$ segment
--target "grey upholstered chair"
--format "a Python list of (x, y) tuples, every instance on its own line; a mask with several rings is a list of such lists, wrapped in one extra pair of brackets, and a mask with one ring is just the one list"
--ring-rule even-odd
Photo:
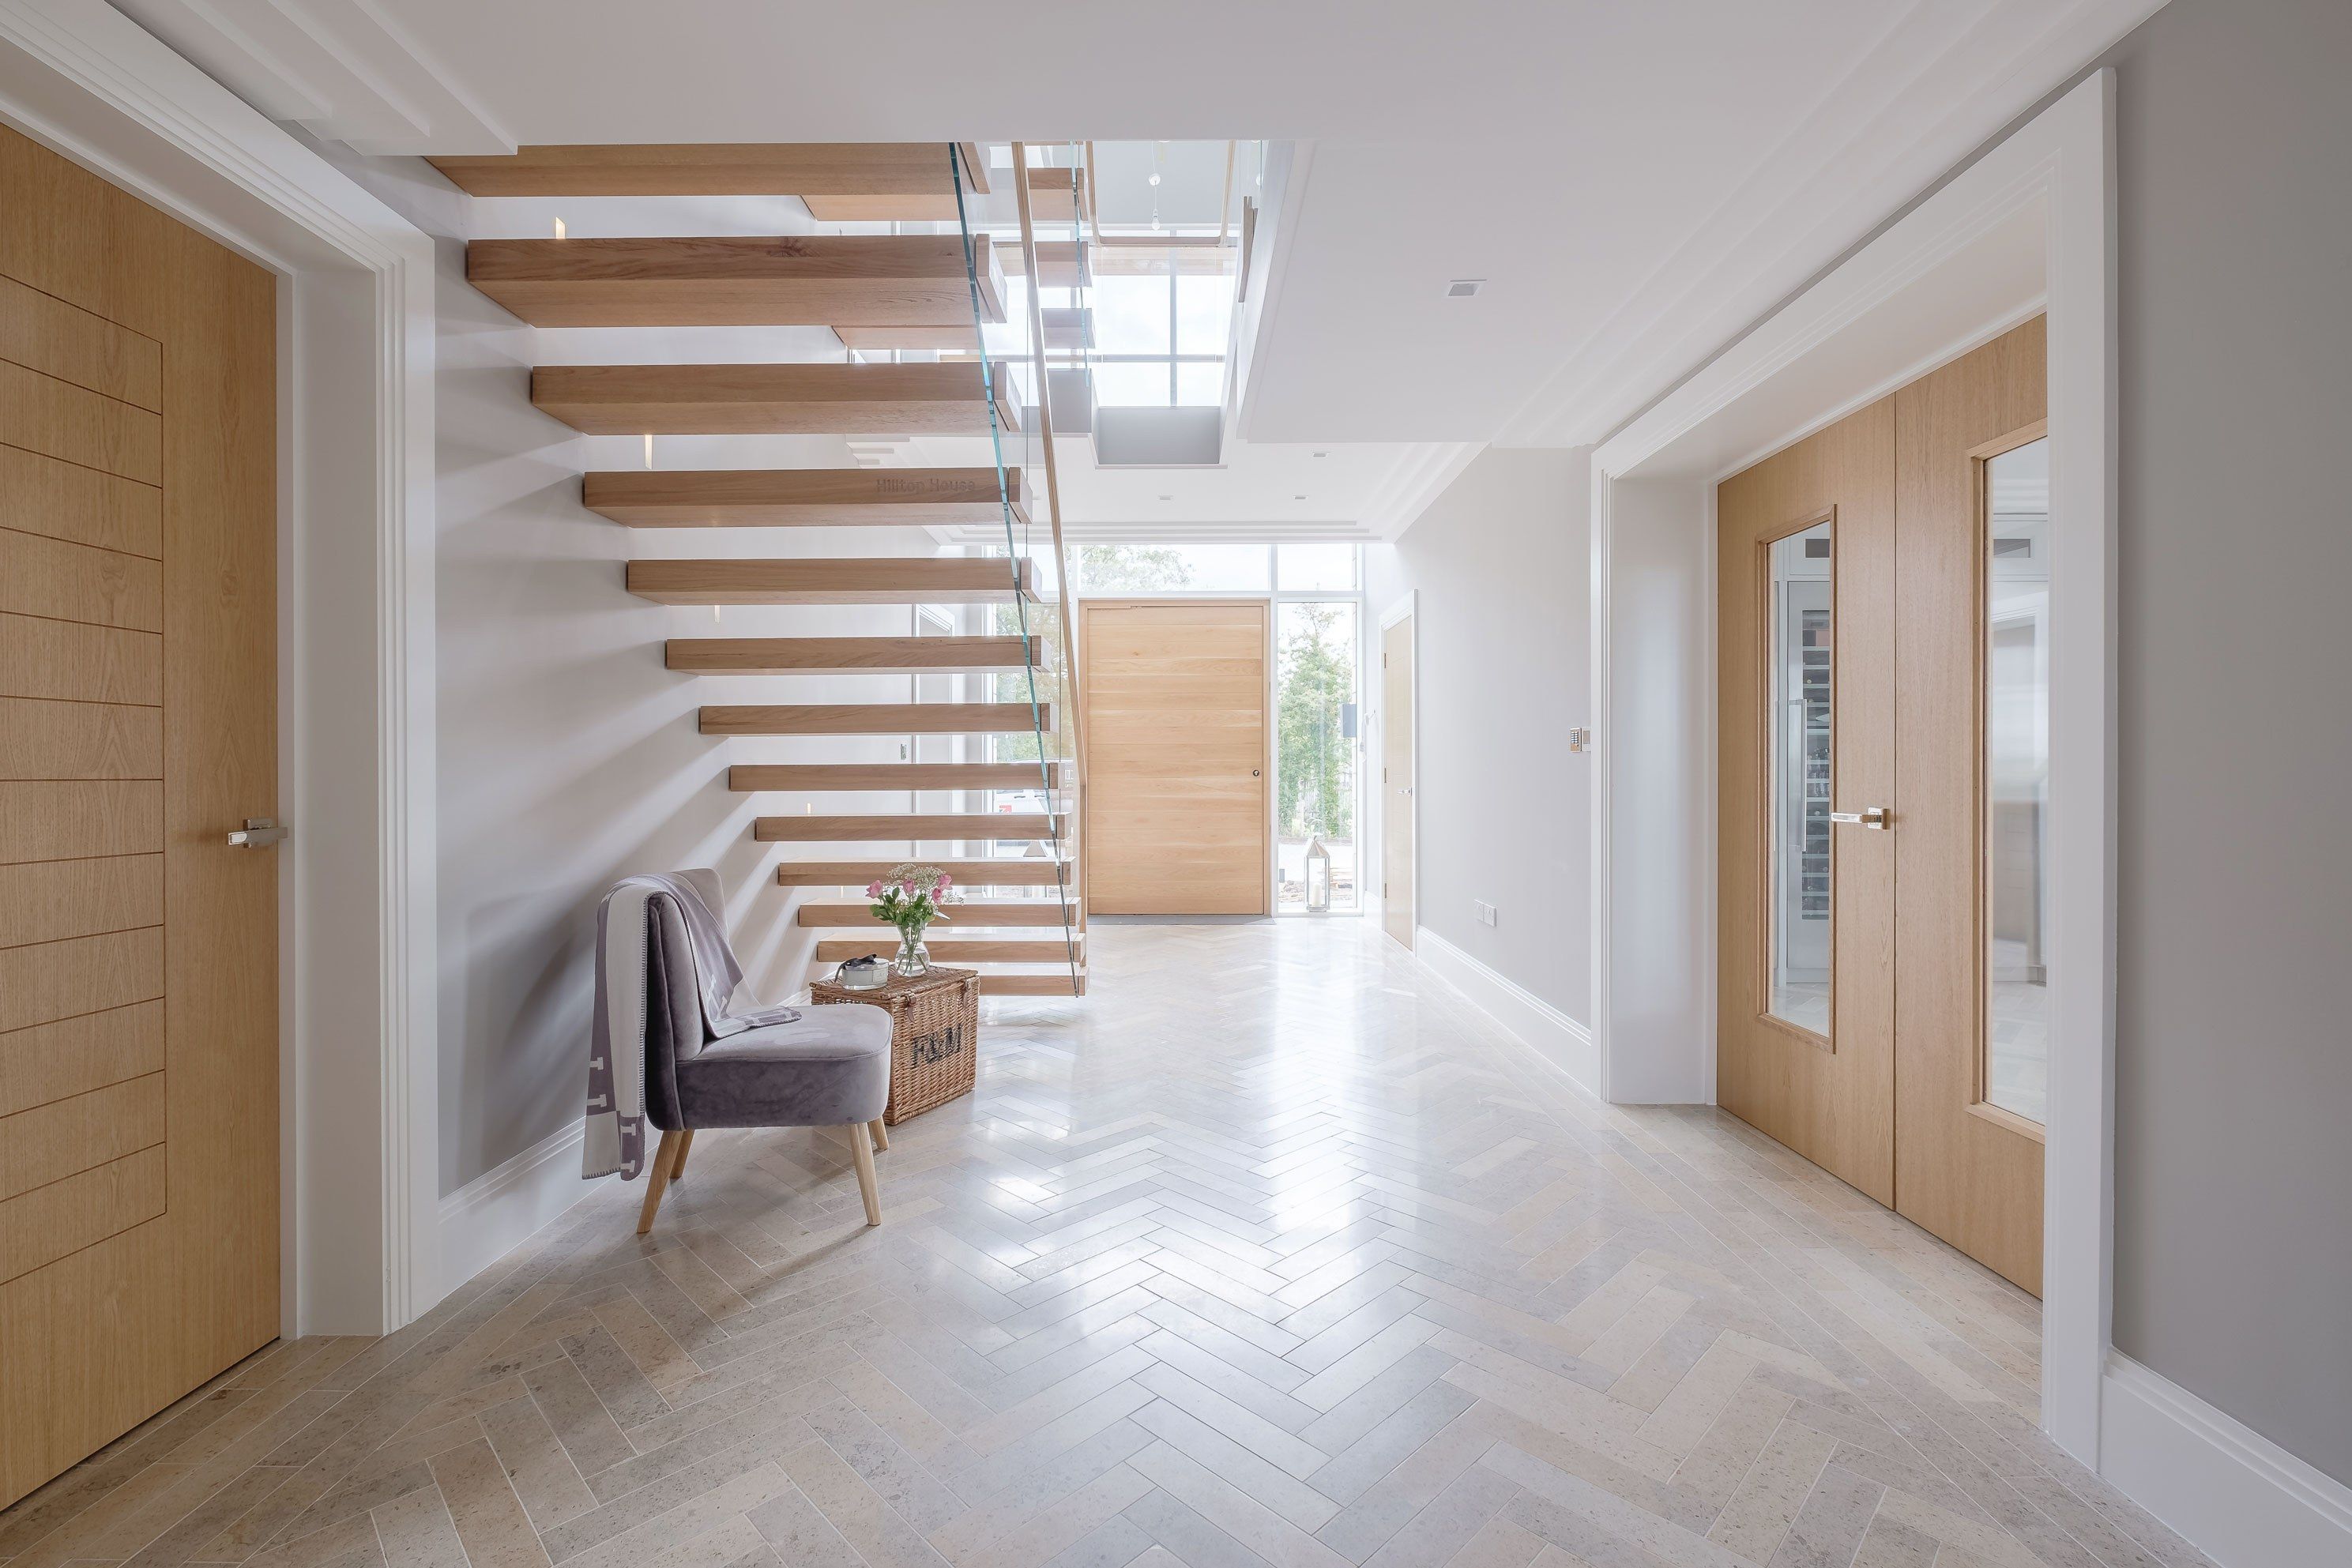
[[(840, 1127), (848, 1134), (869, 1227), (882, 1223), (874, 1153), (888, 1146), (882, 1120), (889, 1087), (890, 1015), (882, 1009), (848, 1005), (803, 1008), (798, 1019), (712, 1039), (707, 1029), (685, 925), (672, 903), (657, 899), (649, 906), (660, 922), (647, 947), (645, 1087), (646, 1116), (664, 1132), (650, 1167), (638, 1232), (648, 1233), (668, 1183), (680, 1179), (695, 1133), (712, 1128)], [(716, 872), (698, 870), (678, 873), (694, 883), (714, 913), (726, 907)]]

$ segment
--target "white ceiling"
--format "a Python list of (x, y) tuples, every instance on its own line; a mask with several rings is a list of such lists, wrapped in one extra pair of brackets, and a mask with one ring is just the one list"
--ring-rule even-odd
[[(1253, 444), (1312, 444), (1346, 459), (1275, 454), (1188, 476), (1094, 476), (1122, 520), (1162, 493), (1208, 486), (1201, 520), (1236, 520), (1306, 486), (1295, 465), (1322, 464), (1324, 490), (1386, 532), (1402, 509), (1386, 486), (1452, 465), (1456, 444), (1572, 444), (1599, 440), (2160, 5), (2160, 0), (1718, 0), (1635, 6), (1618, 0), (1369, 0), (1349, 7), (1227, 0), (1143, 6), (1034, 0), (1012, 26), (960, 0), (700, 0), (686, 5), (591, 0), (115, 0), (261, 108), (369, 152), (493, 152), (524, 142), (1095, 138), (1101, 141), (1269, 137), (1298, 142), (1239, 428)], [(1441, 297), (1457, 277), (1488, 280), (1475, 300)]]

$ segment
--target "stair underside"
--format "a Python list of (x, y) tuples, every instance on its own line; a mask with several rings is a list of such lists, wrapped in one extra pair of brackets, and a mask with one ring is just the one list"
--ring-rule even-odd
[[(541, 366), (531, 372), (531, 399), (535, 408), (586, 434), (835, 434), (847, 435), (988, 434), (992, 427), (980, 364), (973, 363), (605, 366)], [(1011, 434), (1020, 428), (1008, 385), (994, 385), (996, 427)]]
[[(926, 937), (925, 944), (932, 961), (949, 964), (987, 963), (1068, 964), (1071, 955), (1069, 945), (1058, 937), (1048, 940), (950, 940), (932, 935)], [(889, 956), (898, 949), (897, 939), (843, 938), (819, 941), (814, 951), (817, 962), (833, 963), (866, 956)]]
[(478, 196), (614, 195), (853, 195), (948, 193), (951, 197), (957, 177), (950, 149), (954, 146), (967, 189), (985, 193), (990, 188), (988, 171), (974, 144), (930, 142), (820, 143), (562, 144), (525, 145), (513, 155), (443, 157), (427, 160), (459, 188)]
[[(961, 235), (658, 237), (476, 240), (467, 246), (467, 277), (474, 287), (526, 322), (544, 328), (753, 325), (957, 329), (969, 340), (973, 323), (974, 290)], [(982, 237), (972, 247), (981, 313), (992, 323), (1005, 319), (1003, 278), (994, 245)]]
[(583, 503), (588, 509), (631, 527), (919, 526), (1002, 523), (1008, 497), (1016, 524), (1028, 521), (1021, 469), (1008, 466), (1001, 480), (993, 466), (943, 468), (856, 468), (590, 472), (583, 477)]
[(1054, 716), (1048, 705), (1040, 704), (1034, 716), (1029, 703), (934, 703), (713, 706), (699, 709), (699, 733), (718, 736), (1029, 734), (1034, 727), (1054, 733)]
[(962, 812), (959, 813), (887, 813), (866, 815), (808, 815), (761, 816), (754, 821), (753, 839), (764, 842), (884, 842), (903, 841), (1048, 840), (1057, 833), (1055, 819), (1037, 812)]
[[(962, 887), (1054, 886), (1075, 874), (1068, 863), (1040, 855), (1013, 859), (928, 859), (925, 862), (946, 870)], [(787, 861), (777, 866), (775, 881), (782, 886), (861, 887), (886, 875), (900, 860)]]
[[(960, 216), (977, 217), (968, 200), (961, 214), (954, 193), (936, 194), (881, 193), (803, 195), (811, 216), (820, 222), (912, 221), (956, 222)], [(1069, 222), (1075, 214), (1073, 169), (1033, 166), (1028, 172), (1033, 219), (1037, 222)]]
[[(1076, 921), (1076, 912), (1054, 898), (1014, 902), (974, 900), (949, 906), (949, 923), (965, 928), (1042, 926), (1057, 927)], [(887, 924), (871, 913), (870, 904), (861, 902), (853, 904), (803, 904), (797, 912), (797, 924), (803, 927), (866, 927)]]
[(1041, 788), (1041, 779), (1050, 771), (1053, 787), (1059, 788), (1067, 780), (1065, 764), (1028, 762), (740, 764), (729, 768), (728, 789), (734, 792), (793, 791), (855, 791), (890, 792), (923, 789), (1030, 789)]
[(1043, 637), (879, 636), (868, 637), (720, 638), (669, 640), (665, 653), (667, 669), (698, 674), (846, 674), (907, 672), (977, 674), (1017, 670), (1043, 662)]
[[(862, 351), (881, 351), (896, 350), (932, 350), (969, 353), (977, 351), (981, 339), (971, 327), (967, 310), (964, 321), (950, 327), (867, 327), (835, 325), (836, 335), (846, 348)], [(1094, 347), (1092, 312), (1088, 308), (1050, 308), (1042, 310), (1045, 340), (1049, 351), (1075, 352)]]
[(657, 602), (674, 604), (751, 604), (985, 603), (1007, 601), (1033, 588), (1029, 560), (979, 557), (886, 557), (761, 559), (632, 560), (626, 564), (625, 583), (630, 593)]

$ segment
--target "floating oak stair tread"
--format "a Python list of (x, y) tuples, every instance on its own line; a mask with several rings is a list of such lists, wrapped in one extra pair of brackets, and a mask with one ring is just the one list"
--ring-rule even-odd
[[(970, 900), (949, 906), (950, 923), (969, 927), (1061, 926), (1076, 922), (1076, 911), (1055, 898), (1020, 901)], [(867, 902), (850, 904), (803, 904), (797, 912), (797, 924), (803, 927), (862, 927), (887, 924), (873, 915)]]
[[(1038, 762), (737, 764), (729, 768), (728, 788), (732, 792), (798, 791), (866, 791), (887, 792), (924, 789), (1027, 789), (1039, 788), (1043, 775)], [(1066, 764), (1048, 763), (1055, 789), (1068, 781)]]
[[(1072, 954), (1064, 940), (950, 940), (938, 937), (936, 925), (924, 943), (933, 961), (957, 965), (989, 962), (1066, 965)], [(845, 938), (819, 941), (814, 951), (817, 962), (833, 963), (869, 956), (889, 957), (898, 950), (896, 940), (877, 941)]]
[[(1072, 287), (1091, 286), (1092, 257), (1083, 253), (1077, 241), (1038, 241), (1035, 246), (1041, 287)], [(1025, 258), (1019, 246), (1007, 246), (1001, 259), (1005, 273), (1019, 276), (1026, 271)]]
[[(531, 401), (541, 412), (590, 434), (803, 434), (894, 436), (990, 434), (981, 364), (971, 361), (898, 364), (583, 365), (536, 367), (531, 375)], [(994, 387), (997, 425), (1009, 433), (1020, 428), (1010, 386), (1000, 379)]]
[[(976, 222), (981, 216), (969, 198), (975, 193), (968, 187), (962, 211), (952, 190), (937, 193), (801, 193), (811, 216), (822, 222), (925, 221), (955, 222), (963, 217)], [(1028, 171), (1034, 220), (1070, 222), (1076, 212), (1072, 169), (1039, 167)]]
[[(849, 235), (709, 236), (475, 240), (467, 247), (467, 276), (475, 287), (530, 325), (546, 327), (614, 327), (794, 325), (972, 329), (974, 304), (963, 239), (958, 235)], [(993, 243), (982, 238), (973, 247), (980, 310), (989, 322), (1005, 319), (1003, 277)]]
[[(1053, 886), (1075, 880), (1075, 868), (1066, 860), (1059, 862), (1046, 856), (1007, 858), (926, 860), (953, 876), (961, 887)], [(784, 862), (777, 867), (775, 881), (782, 886), (860, 887), (877, 880), (905, 860), (814, 861)]]
[(890, 813), (858, 815), (761, 816), (754, 821), (753, 840), (763, 842), (866, 842), (907, 840), (1050, 839), (1057, 833), (1057, 821), (1048, 814), (1026, 812), (965, 812), (958, 813)]
[(1054, 733), (1054, 716), (1047, 705), (1040, 704), (1034, 715), (1027, 702), (710, 706), (699, 709), (699, 733), (717, 736), (1028, 734), (1035, 727)]
[(935, 468), (851, 467), (847, 468), (654, 471), (592, 471), (583, 477), (583, 502), (588, 509), (631, 527), (923, 526), (1002, 523), (1007, 497), (1017, 523), (1028, 520), (1021, 469), (1008, 466), (1002, 479), (993, 466)]
[(632, 560), (626, 564), (625, 581), (629, 592), (656, 602), (695, 605), (767, 604), (985, 603), (1004, 601), (1032, 591), (1031, 563), (1024, 558), (1011, 561), (1000, 557), (814, 558)]
[(1075, 977), (1066, 969), (1055, 974), (983, 972), (981, 977), (982, 996), (1082, 996), (1086, 994), (1087, 974), (1083, 967)]
[(527, 144), (511, 155), (438, 157), (427, 161), (461, 189), (476, 196), (575, 196), (779, 195), (800, 196), (948, 193), (951, 204), (959, 164), (950, 162), (952, 145), (968, 191), (989, 192), (988, 171), (974, 144), (930, 142), (819, 143)]
[(864, 637), (703, 638), (669, 640), (665, 652), (667, 669), (697, 674), (844, 674), (903, 672), (980, 674), (1019, 669), (1043, 663), (1045, 643), (1041, 636), (871, 636)]
[[(883, 351), (899, 350), (928, 350), (971, 354), (976, 352), (981, 343), (967, 309), (963, 322), (946, 327), (908, 327), (835, 325), (835, 334), (846, 348), (861, 351)], [(1045, 342), (1049, 351), (1075, 352), (1094, 347), (1092, 311), (1089, 308), (1048, 308), (1042, 310)]]

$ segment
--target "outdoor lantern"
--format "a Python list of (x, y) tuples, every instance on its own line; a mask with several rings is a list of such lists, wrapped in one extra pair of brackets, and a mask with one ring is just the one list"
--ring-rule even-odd
[(1318, 835), (1310, 838), (1306, 856), (1306, 908), (1309, 914), (1328, 914), (1331, 906), (1331, 856)]

